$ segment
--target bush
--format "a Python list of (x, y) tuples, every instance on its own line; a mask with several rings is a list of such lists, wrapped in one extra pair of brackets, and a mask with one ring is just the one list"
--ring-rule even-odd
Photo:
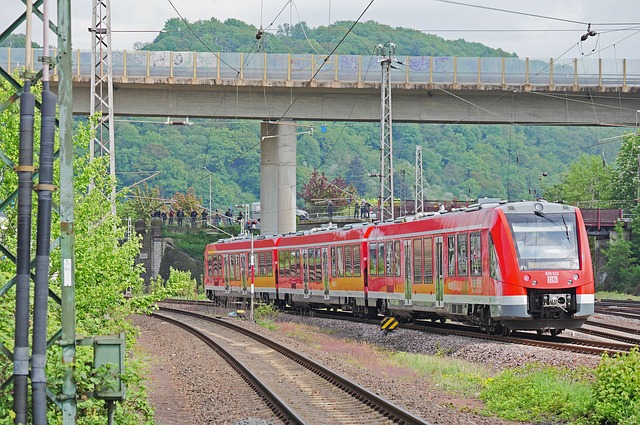
[(593, 410), (591, 423), (595, 424), (628, 425), (640, 423), (640, 351), (635, 346), (629, 353), (616, 354), (612, 357), (605, 353), (596, 371), (596, 380), (593, 386)]
[(516, 421), (545, 422), (571, 421), (587, 415), (591, 400), (590, 385), (579, 373), (568, 369), (550, 367), (537, 364), (531, 364), (504, 371), (495, 377), (487, 380), (481, 392), (480, 397), (491, 412), (503, 418)]
[(277, 318), (280, 313), (276, 307), (272, 304), (261, 304), (254, 310), (254, 319), (259, 325), (269, 329), (274, 329), (275, 327), (273, 323)]

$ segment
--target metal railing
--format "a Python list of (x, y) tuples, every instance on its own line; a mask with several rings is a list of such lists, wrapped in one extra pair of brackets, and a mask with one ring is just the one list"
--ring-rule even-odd
[[(380, 65), (376, 56), (334, 55), (326, 60), (326, 56), (309, 54), (224, 53), (152, 51), (125, 51), (112, 51), (113, 76), (124, 79), (145, 79), (168, 78), (168, 83), (173, 79), (192, 79), (194, 84), (203, 79), (254, 81), (307, 82), (315, 75), (314, 80), (319, 83), (380, 83)], [(629, 87), (640, 87), (640, 59), (603, 59), (599, 58), (545, 59), (487, 57), (481, 58), (455, 57), (406, 56), (397, 58), (405, 65), (391, 71), (392, 83), (441, 85), (446, 84), (482, 89), (484, 85), (499, 86), (512, 86), (560, 88), (597, 87), (617, 87), (624, 90)], [(16, 48), (0, 48), (0, 66), (10, 73), (25, 65), (25, 50)], [(91, 51), (77, 50), (73, 54), (73, 75), (87, 77), (91, 75)], [(42, 54), (42, 49), (33, 49), (35, 63)]]

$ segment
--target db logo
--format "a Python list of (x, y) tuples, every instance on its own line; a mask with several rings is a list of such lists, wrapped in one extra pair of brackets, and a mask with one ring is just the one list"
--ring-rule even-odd
[(547, 279), (548, 283), (558, 283), (558, 276), (547, 276)]

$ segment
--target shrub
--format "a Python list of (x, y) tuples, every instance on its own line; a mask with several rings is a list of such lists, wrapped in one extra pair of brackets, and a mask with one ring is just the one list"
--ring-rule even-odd
[(593, 398), (592, 423), (597, 424), (604, 423), (614, 425), (628, 425), (640, 423), (640, 351), (635, 346), (629, 353), (616, 354), (611, 357), (607, 354), (604, 355), (596, 371), (596, 380), (593, 386)]
[(577, 418), (586, 416), (591, 400), (590, 386), (578, 372), (563, 368), (557, 368), (535, 364), (529, 364), (513, 369), (506, 370), (495, 377), (487, 380), (481, 392), (480, 397), (491, 412), (503, 418), (516, 421), (545, 422), (571, 421)]

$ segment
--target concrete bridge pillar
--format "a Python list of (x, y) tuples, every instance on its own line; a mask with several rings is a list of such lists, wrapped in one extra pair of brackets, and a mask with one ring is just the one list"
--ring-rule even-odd
[(287, 233), (296, 231), (296, 129), (295, 121), (281, 121), (277, 123), (269, 122), (261, 122), (260, 200), (261, 204), (260, 225), (262, 234)]

